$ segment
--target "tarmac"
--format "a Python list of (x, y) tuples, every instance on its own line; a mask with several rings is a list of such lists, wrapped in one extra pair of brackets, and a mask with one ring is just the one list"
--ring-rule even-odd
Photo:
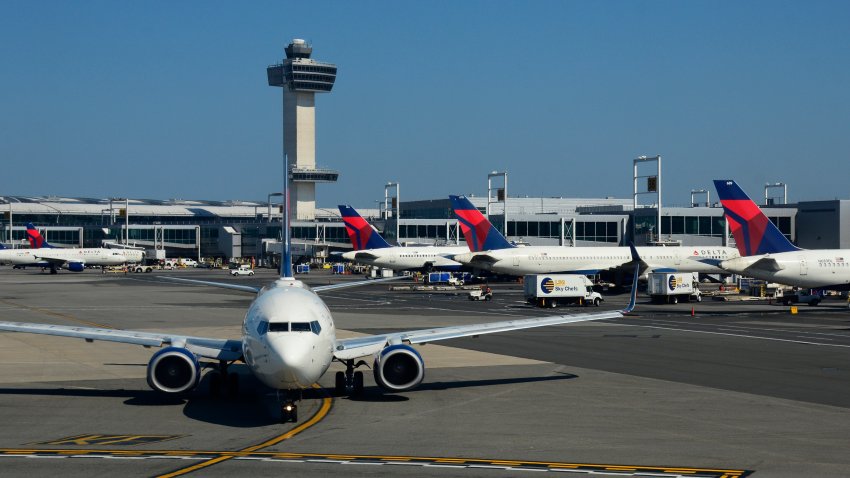
[[(795, 316), (786, 305), (708, 301), (657, 306), (639, 296), (636, 312), (626, 318), (482, 336), (420, 347), (426, 366), (425, 382), (414, 391), (392, 394), (381, 391), (366, 370), (366, 392), (360, 397), (333, 396), (333, 367), (316, 389), (304, 394), (298, 424), (278, 424), (277, 397), (240, 368), (242, 393), (236, 398), (210, 398), (206, 378), (188, 398), (163, 398), (148, 388), (145, 379), (146, 365), (154, 350), (137, 346), (14, 333), (0, 333), (0, 471), (5, 476), (230, 476), (296, 473), (300, 476), (524, 476), (535, 472), (570, 473), (580, 476), (707, 476), (828, 477), (850, 476), (850, 316), (846, 302), (833, 298), (816, 307), (801, 306)], [(258, 270), (257, 276), (233, 278), (221, 270), (180, 270), (140, 274), (62, 273), (54, 275), (0, 267), (0, 320), (177, 332), (202, 336), (236, 338), (252, 294), (167, 282), (160, 275), (260, 285), (275, 280), (275, 271)], [(540, 309), (524, 304), (518, 284), (494, 284), (493, 302), (468, 301), (464, 291), (390, 291), (386, 284), (332, 291), (323, 294), (342, 336), (597, 310), (575, 307)], [(299, 278), (312, 285), (363, 278), (314, 272)], [(600, 310), (623, 308), (627, 295), (607, 295)]]

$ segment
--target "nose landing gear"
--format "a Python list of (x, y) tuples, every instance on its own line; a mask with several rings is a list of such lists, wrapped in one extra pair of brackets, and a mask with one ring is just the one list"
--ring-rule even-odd
[(362, 371), (355, 371), (355, 369), (363, 365), (368, 366), (363, 360), (356, 363), (352, 360), (347, 360), (343, 362), (346, 366), (346, 372), (339, 371), (335, 374), (335, 390), (338, 395), (344, 395), (350, 391), (350, 395), (358, 395), (362, 393), (364, 388), (364, 376)]
[[(301, 400), (301, 390), (293, 391), (284, 391), (278, 390), (278, 398), (281, 404), (281, 415), (280, 422), (283, 423), (291, 422), (295, 423), (298, 419), (298, 412), (297, 401)], [(281, 401), (280, 393), (283, 392), (283, 398)]]

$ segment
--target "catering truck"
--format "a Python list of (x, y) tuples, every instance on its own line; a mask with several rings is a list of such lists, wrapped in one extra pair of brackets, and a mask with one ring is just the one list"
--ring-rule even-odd
[(603, 299), (599, 293), (593, 291), (593, 284), (585, 275), (569, 274), (538, 274), (534, 275), (525, 275), (524, 280), (524, 289), (526, 301), (540, 307), (555, 307), (568, 304), (591, 305), (599, 306)]
[(653, 303), (666, 303), (675, 304), (681, 301), (685, 301), (694, 300), (698, 302), (701, 301), (700, 291), (698, 285), (698, 273), (667, 273), (653, 272), (648, 275), (647, 291), (651, 298)]

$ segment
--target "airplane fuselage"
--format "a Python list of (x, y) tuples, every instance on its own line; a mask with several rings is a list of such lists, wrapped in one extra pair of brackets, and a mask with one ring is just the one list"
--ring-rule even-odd
[[(517, 275), (548, 273), (569, 273), (592, 274), (625, 266), (632, 260), (629, 247), (591, 247), (529, 246), (462, 254), (454, 258), (459, 261), (470, 266), (498, 273)], [(642, 260), (649, 265), (649, 270), (663, 272), (681, 272), (722, 273), (726, 272), (717, 265), (720, 261), (738, 257), (740, 253), (734, 248), (717, 246), (671, 247), (646, 246), (636, 248)]]
[(50, 267), (51, 262), (79, 263), (89, 265), (104, 266), (119, 265), (131, 262), (140, 262), (143, 257), (143, 252), (138, 250), (124, 249), (90, 248), (75, 248), (71, 249), (57, 248), (47, 249), (8, 249), (0, 250), (0, 264), (23, 265)]
[(462, 264), (452, 259), (452, 256), (469, 251), (466, 246), (438, 246), (412, 247), (395, 247), (345, 252), (342, 257), (348, 260), (363, 264), (396, 270), (423, 269), (457, 270), (461, 268)]
[(335, 338), (335, 328), (331, 314), (324, 302), (302, 282), (291, 279), (280, 279), (262, 290), (250, 306), (243, 322), (242, 335), (242, 345), (245, 362), (258, 379), (271, 388), (283, 390), (294, 390), (308, 388), (326, 372), (333, 358)]
[(723, 261), (720, 265), (726, 270), (739, 274), (786, 285), (808, 288), (839, 290), (850, 290), (850, 250), (839, 250), (803, 250), (735, 258)]

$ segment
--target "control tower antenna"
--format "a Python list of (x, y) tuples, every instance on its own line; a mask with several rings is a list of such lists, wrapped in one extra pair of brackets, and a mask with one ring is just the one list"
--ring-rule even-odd
[(311, 59), (312, 47), (303, 39), (294, 39), (285, 49), (286, 57), (283, 62), (267, 67), (268, 82), (270, 86), (283, 87), (283, 137), (284, 153), (289, 159), (291, 174), (290, 206), (291, 218), (298, 220), (313, 220), (315, 216), (315, 186), (317, 182), (337, 182), (339, 172), (331, 169), (316, 169), (315, 136), (315, 94), (331, 92), (336, 78), (337, 68), (335, 64), (321, 62)]

